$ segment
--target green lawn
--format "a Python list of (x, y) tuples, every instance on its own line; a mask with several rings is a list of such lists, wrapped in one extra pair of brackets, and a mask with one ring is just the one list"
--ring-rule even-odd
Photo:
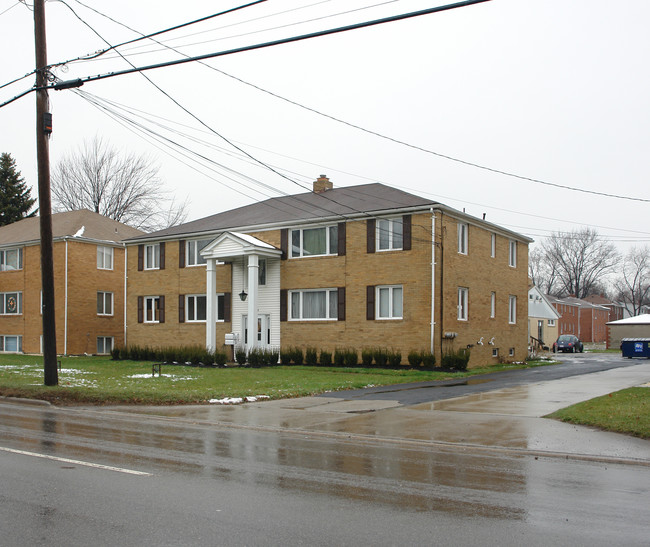
[(596, 398), (562, 409), (551, 414), (546, 417), (581, 425), (594, 426), (605, 430), (633, 435), (641, 438), (650, 439), (650, 387), (634, 387)]
[(476, 368), (463, 373), (355, 368), (332, 368), (297, 366), (283, 366), (263, 368), (245, 368), (233, 367), (221, 369), (166, 365), (162, 367), (162, 377), (152, 377), (152, 366), (151, 362), (113, 361), (108, 357), (63, 357), (58, 386), (46, 388), (43, 384), (43, 362), (40, 356), (18, 355), (1, 355), (0, 360), (0, 395), (48, 400), (56, 404), (177, 404), (206, 403), (213, 399), (264, 396), (273, 399), (296, 397), (326, 392), (380, 385), (456, 378), (508, 369), (551, 364), (547, 361), (513, 365), (496, 365), (492, 367)]

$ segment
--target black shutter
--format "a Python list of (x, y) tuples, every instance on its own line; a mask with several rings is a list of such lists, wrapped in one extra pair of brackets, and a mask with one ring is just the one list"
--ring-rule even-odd
[(144, 319), (144, 297), (142, 296), (138, 296), (137, 299), (137, 317), (138, 323), (143, 323)]
[(346, 256), (346, 222), (342, 222), (338, 224), (338, 256)]
[(412, 219), (411, 215), (404, 215), (402, 220), (403, 224), (403, 250), (411, 250), (412, 230)]
[(367, 253), (375, 253), (376, 231), (376, 219), (367, 219)]
[(288, 291), (285, 289), (280, 289), (280, 321), (287, 321), (288, 311)]
[(138, 271), (143, 271), (144, 267), (144, 246), (145, 245), (142, 244), (138, 245)]
[(338, 321), (345, 321), (346, 317), (346, 291), (345, 287), (338, 287)]
[(159, 264), (159, 269), (164, 270), (165, 268), (165, 244), (166, 243), (162, 242), (159, 245), (159, 259), (160, 257)]
[(282, 251), (281, 258), (282, 260), (286, 260), (288, 257), (288, 228), (287, 230), (286, 228), (281, 230), (281, 253)]
[(184, 323), (185, 321), (185, 295), (179, 295), (179, 301), (178, 305), (179, 313), (179, 323)]
[(179, 243), (179, 268), (185, 268), (186, 258), (185, 254), (186, 250), (186, 241), (184, 240), (180, 240)]
[(160, 295), (158, 300), (159, 304), (159, 323), (165, 323), (165, 296)]
[(228, 292), (224, 294), (224, 322), (232, 322), (231, 316), (232, 302), (232, 293)]
[(375, 320), (375, 286), (367, 286), (367, 320)]

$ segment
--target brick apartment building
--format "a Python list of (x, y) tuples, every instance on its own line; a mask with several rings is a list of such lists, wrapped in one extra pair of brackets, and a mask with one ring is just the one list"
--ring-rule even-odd
[[(87, 210), (52, 214), (55, 291), (57, 352), (67, 354), (108, 353), (114, 344), (124, 344), (125, 249), (120, 242), (123, 238), (141, 235), (140, 231)], [(22, 220), (0, 228), (0, 352), (42, 353), (41, 275), (40, 258), (40, 219), (36, 217)]]
[(607, 336), (607, 325), (610, 311), (607, 307), (592, 303), (586, 300), (573, 297), (555, 297), (547, 295), (548, 299), (560, 314), (561, 316), (558, 322), (558, 334), (575, 334), (581, 341), (591, 343), (602, 343), (606, 342)]
[(410, 350), (432, 350), (439, 360), (444, 351), (471, 347), (470, 366), (505, 359), (525, 359), (527, 349), (528, 238), (426, 199), (378, 183), (336, 189), (324, 175), (315, 182), (313, 192), (271, 199), (127, 240), (127, 343), (158, 346), (200, 344), (223, 350), (226, 334), (233, 333), (241, 346), (300, 346), (332, 351), (336, 348), (388, 347), (401, 351), (404, 363)]

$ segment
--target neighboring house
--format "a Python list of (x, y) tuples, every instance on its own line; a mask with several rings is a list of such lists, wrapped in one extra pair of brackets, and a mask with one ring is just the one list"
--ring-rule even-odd
[(625, 318), (625, 306), (620, 303), (614, 302), (606, 298), (602, 295), (590, 295), (584, 298), (583, 300), (596, 305), (603, 306), (609, 309), (609, 314), (608, 321), (610, 322), (619, 320)]
[(381, 347), (400, 350), (404, 363), (410, 350), (432, 350), (440, 363), (441, 352), (471, 347), (471, 363), (484, 363), (499, 358), (524, 359), (527, 351), (527, 266), (529, 238), (437, 203), (378, 183), (334, 189), (328, 178), (322, 175), (314, 184), (314, 191), (263, 201), (126, 241), (128, 270), (127, 319), (128, 344), (162, 346), (200, 344), (222, 351), (227, 333), (232, 333), (240, 346), (311, 347), (318, 349)]
[[(125, 281), (124, 247), (120, 242), (123, 238), (143, 235), (140, 231), (87, 210), (52, 214), (57, 352), (61, 354), (109, 353), (114, 344), (124, 344), (124, 303)], [(40, 219), (34, 216), (0, 228), (0, 352), (42, 353), (42, 335), (40, 245)]]
[(591, 303), (585, 300), (571, 296), (567, 297), (554, 297), (547, 295), (549, 300), (561, 315), (559, 322), (559, 335), (566, 334), (573, 334), (579, 337), (581, 341), (589, 343), (602, 343), (606, 342), (607, 333), (606, 324), (608, 320), (610, 310), (607, 307)]
[(631, 317), (607, 323), (607, 348), (620, 348), (622, 338), (650, 338), (650, 313), (637, 316)]
[(532, 286), (528, 292), (528, 300), (529, 336), (531, 347), (542, 348), (551, 348), (558, 336), (560, 315), (556, 309), (548, 299), (536, 286)]

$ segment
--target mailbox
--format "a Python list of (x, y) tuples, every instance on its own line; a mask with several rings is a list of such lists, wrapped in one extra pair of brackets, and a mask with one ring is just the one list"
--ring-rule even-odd
[(238, 344), (238, 335), (235, 333), (226, 333), (225, 336), (225, 345), (229, 345), (234, 346)]

